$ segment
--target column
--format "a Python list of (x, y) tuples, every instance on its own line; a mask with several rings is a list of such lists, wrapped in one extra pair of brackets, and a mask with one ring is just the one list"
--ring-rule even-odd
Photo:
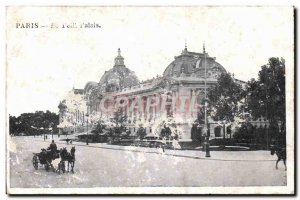
[[(131, 124), (133, 124), (133, 111), (129, 109), (129, 112)], [(131, 109), (132, 102), (132, 98), (129, 98), (130, 105), (129, 103)]]
[(191, 121), (192, 120), (194, 119), (194, 115), (195, 101), (195, 96), (194, 98), (195, 93), (193, 89), (191, 89), (190, 92), (190, 109), (189, 109)]
[[(153, 118), (153, 122), (155, 122), (157, 118), (157, 106), (156, 104), (153, 108), (153, 115), (154, 113)], [(153, 96), (158, 97), (156, 95)], [(157, 98), (154, 99), (157, 100)], [(156, 103), (157, 103), (157, 102), (156, 101)]]
[(129, 100), (130, 101), (128, 97), (128, 102), (126, 109), (127, 123), (130, 119), (130, 117), (129, 104), (130, 103)]
[(157, 107), (157, 116), (156, 116), (158, 120), (160, 118), (161, 114), (161, 110), (162, 98), (161, 94), (157, 94), (159, 95), (159, 103)]
[(170, 115), (174, 117), (175, 115), (175, 109), (176, 111), (175, 106), (177, 102), (176, 103), (177, 99), (177, 95), (176, 91), (171, 91), (172, 93), (172, 102), (171, 103), (169, 113), (172, 114)]

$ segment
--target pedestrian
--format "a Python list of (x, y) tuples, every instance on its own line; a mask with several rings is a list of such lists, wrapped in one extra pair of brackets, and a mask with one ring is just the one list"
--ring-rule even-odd
[(162, 140), (161, 147), (163, 151), (164, 152), (165, 152), (166, 142), (166, 137), (163, 137)]
[(137, 136), (141, 139), (139, 140), (143, 140), (146, 135), (146, 131), (140, 123), (140, 126), (138, 130), (137, 131)]
[(179, 143), (179, 137), (176, 129), (175, 135), (172, 141), (172, 145), (174, 149), (181, 149), (181, 147)]

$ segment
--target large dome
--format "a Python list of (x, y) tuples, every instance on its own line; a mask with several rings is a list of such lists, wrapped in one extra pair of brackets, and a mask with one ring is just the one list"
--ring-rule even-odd
[(165, 70), (163, 74), (164, 77), (173, 77), (186, 76), (204, 78), (205, 76), (205, 68), (206, 66), (207, 77), (217, 78), (221, 73), (226, 72), (225, 68), (217, 62), (216, 63), (215, 58), (211, 57), (205, 52), (205, 48), (204, 47), (203, 53), (199, 53), (191, 52), (187, 51), (187, 48), (185, 48), (180, 56), (176, 56), (174, 61), (170, 63), (166, 69)]
[(104, 75), (101, 78), (99, 84), (101, 88), (101, 92), (113, 92), (121, 90), (121, 89), (133, 86), (139, 84), (139, 81), (137, 77), (134, 72), (128, 69), (124, 64), (124, 59), (121, 55), (120, 49), (118, 49), (118, 55), (115, 59), (115, 64), (113, 68), (108, 71), (105, 71)]

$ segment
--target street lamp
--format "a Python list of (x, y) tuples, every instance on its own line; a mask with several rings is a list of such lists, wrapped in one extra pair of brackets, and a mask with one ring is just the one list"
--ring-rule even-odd
[(270, 124), (268, 118), (268, 105), (269, 101), (268, 103), (269, 98), (268, 93), (268, 89), (266, 85), (265, 84), (261, 84), (259, 85), (263, 87), (264, 90), (265, 88), (265, 96), (266, 100), (265, 105), (266, 103), (265, 114), (266, 116), (265, 123), (264, 123), (266, 128), (267, 142), (267, 150), (269, 150), (269, 130), (268, 132), (269, 124)]
[(52, 140), (53, 138), (53, 127), (52, 129), (53, 123), (50, 123), (49, 128), (50, 132), (51, 130), (52, 136)]
[(205, 111), (204, 115), (205, 114), (204, 118), (205, 122), (204, 127), (204, 132), (206, 137), (205, 138), (205, 144), (206, 156), (204, 157), (210, 157), (210, 146), (209, 142), (208, 127), (207, 110), (207, 72), (206, 63), (206, 59), (205, 44), (203, 44), (204, 61), (204, 65), (205, 73), (204, 72), (205, 80), (205, 104), (204, 109), (205, 107)]
[[(45, 131), (42, 131), (44, 132), (44, 142), (45, 140), (45, 136), (46, 138)], [(41, 126), (40, 130), (44, 130), (43, 126), (42, 128)]]
[(269, 150), (269, 132), (268, 129), (269, 131), (269, 127), (270, 125), (269, 120), (265, 119), (265, 123), (267, 138), (267, 150)]
[(88, 145), (88, 124), (89, 122), (88, 121), (89, 117), (88, 119), (89, 115), (87, 114), (86, 113), (87, 121), (87, 128), (86, 141), (86, 145)]
[[(31, 128), (36, 130), (37, 128), (33, 126), (31, 126)], [(35, 138), (36, 131), (35, 130), (33, 135), (34, 135)], [(19, 124), (18, 121), (17, 124)]]

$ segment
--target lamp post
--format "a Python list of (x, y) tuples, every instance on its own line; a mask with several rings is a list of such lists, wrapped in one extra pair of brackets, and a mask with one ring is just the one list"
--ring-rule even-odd
[(267, 121), (268, 117), (268, 102), (267, 89), (266, 90), (266, 117), (265, 121), (266, 123), (266, 127), (267, 141), (267, 150), (269, 150), (269, 133), (268, 128), (269, 130), (267, 123), (268, 119)]
[(207, 134), (207, 129), (208, 131), (207, 122), (207, 76), (206, 61), (206, 55), (205, 48), (205, 44), (203, 44), (204, 61), (205, 75), (204, 73), (205, 81), (205, 98), (204, 96), (205, 102), (203, 103), (205, 103), (204, 107), (205, 109), (204, 124), (205, 122), (204, 128), (206, 136)]
[(266, 118), (265, 123), (266, 130), (267, 140), (267, 150), (269, 150), (269, 130), (268, 132), (270, 124), (268, 120)]
[[(32, 129), (36, 129), (36, 127), (32, 126), (31, 127)], [(35, 138), (35, 134), (36, 134), (34, 130), (34, 134), (33, 134)], [(18, 122), (17, 123), (18, 125)]]
[(265, 105), (266, 103), (265, 108), (265, 117), (266, 115), (265, 124), (266, 129), (267, 141), (267, 150), (269, 150), (269, 133), (268, 129), (269, 127), (268, 112), (268, 105), (269, 101), (268, 103), (269, 98), (268, 93), (268, 89), (266, 85), (264, 84), (260, 84), (263, 88), (264, 90), (265, 88), (265, 96), (266, 100)]
[(51, 126), (49, 129), (51, 131), (52, 135), (52, 140), (53, 138), (53, 130)]
[(49, 125), (48, 131), (49, 130), (50, 130), (52, 134), (52, 140), (53, 138), (53, 127), (52, 129), (53, 124), (52, 121)]
[(87, 121), (87, 128), (86, 141), (86, 145), (90, 144), (88, 142), (88, 122), (89, 124), (88, 119), (89, 115), (87, 114), (86, 113)]
[[(44, 140), (45, 142), (46, 134), (45, 136), (45, 131), (43, 131), (44, 133)], [(42, 127), (39, 129), (44, 130), (44, 128)]]
[(204, 112), (205, 116), (204, 115), (205, 119), (204, 126), (205, 140), (205, 147), (206, 153), (205, 157), (210, 157), (210, 147), (209, 140), (208, 127), (207, 110), (207, 72), (206, 63), (206, 59), (205, 44), (203, 44), (204, 63), (205, 72), (204, 77), (205, 75), (205, 107), (204, 105), (205, 109), (205, 114)]

